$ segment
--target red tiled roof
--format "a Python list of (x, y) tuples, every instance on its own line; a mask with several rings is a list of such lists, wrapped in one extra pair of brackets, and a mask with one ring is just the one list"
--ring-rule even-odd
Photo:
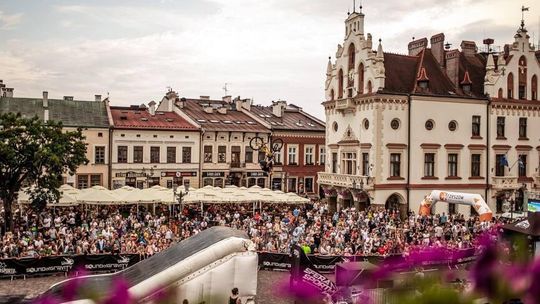
[[(431, 49), (427, 48), (421, 51), (417, 56), (412, 56), (384, 53), (385, 77), (385, 87), (382, 91), (388, 93), (415, 94), (429, 95), (454, 96), (480, 98), (485, 98), (483, 91), (483, 86), (485, 74), (485, 66), (486, 60), (480, 53), (469, 57), (460, 52), (459, 75), (459, 79), (464, 81), (466, 71), (471, 84), (471, 91), (468, 93), (463, 91), (460, 86), (454, 85), (443, 69), (433, 55)], [(417, 84), (420, 80), (429, 81), (428, 89), (420, 88)]]
[(283, 113), (282, 117), (278, 117), (273, 114), (272, 106), (265, 106), (257, 105), (251, 107), (251, 112), (255, 115), (259, 116), (259, 118), (266, 121), (271, 124), (271, 128), (277, 130), (291, 130), (316, 131), (325, 132), (325, 125), (314, 119), (302, 112), (295, 105), (289, 105), (287, 110), (286, 108)]
[[(185, 105), (181, 110), (200, 125), (204, 130), (211, 131), (230, 131), (253, 132), (265, 132), (269, 134), (270, 130), (250, 117), (246, 114), (240, 111), (235, 110), (232, 105), (220, 100), (185, 99)], [(203, 108), (204, 104), (215, 108), (212, 113), (205, 112)], [(226, 109), (226, 114), (219, 113), (216, 109), (222, 107)]]
[(411, 56), (388, 53), (384, 53), (385, 79), (385, 87), (383, 91), (398, 93), (408, 93), (412, 92), (415, 86), (416, 74), (418, 58), (417, 56)]
[[(485, 66), (487, 62), (487, 57), (481, 54), (469, 55), (462, 54), (461, 52), (459, 60), (459, 79), (465, 79), (465, 73), (468, 72), (471, 83), (471, 90), (470, 94), (471, 96), (480, 98), (484, 97), (484, 80), (486, 71), (485, 70)], [(461, 87), (457, 89), (461, 92)]]
[(164, 112), (156, 111), (155, 115), (150, 114), (147, 108), (143, 108), (135, 106), (130, 107), (110, 107), (115, 129), (116, 128), (127, 129), (156, 129), (179, 130), (198, 130), (198, 127), (194, 126), (177, 114), (173, 112)]

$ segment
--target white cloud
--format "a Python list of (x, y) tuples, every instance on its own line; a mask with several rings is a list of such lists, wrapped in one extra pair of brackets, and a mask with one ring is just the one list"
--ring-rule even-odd
[(13, 29), (21, 22), (23, 15), (22, 13), (14, 14), (5, 14), (4, 12), (0, 11), (0, 30), (9, 30)]

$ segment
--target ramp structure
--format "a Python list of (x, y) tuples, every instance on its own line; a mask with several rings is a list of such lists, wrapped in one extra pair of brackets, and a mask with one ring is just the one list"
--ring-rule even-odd
[[(74, 280), (82, 280), (84, 290), (102, 296), (109, 292), (115, 281), (122, 280), (128, 283), (130, 296), (139, 302), (151, 302), (152, 295), (166, 289), (176, 289), (174, 293), (178, 303), (182, 303), (186, 299), (191, 303), (226, 303), (233, 287), (239, 287), (241, 297), (256, 297), (258, 264), (257, 255), (251, 242), (245, 232), (225, 227), (212, 227), (128, 268), (112, 274), (91, 275), (69, 279), (53, 285), (46, 293), (62, 299), (62, 289), (72, 284)], [(80, 295), (76, 302), (81, 303), (94, 303)]]

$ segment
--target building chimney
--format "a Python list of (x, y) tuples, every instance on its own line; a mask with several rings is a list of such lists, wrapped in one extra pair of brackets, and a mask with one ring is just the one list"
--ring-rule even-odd
[(155, 114), (156, 106), (156, 102), (152, 100), (148, 103), (148, 107), (150, 115), (154, 116)]
[(445, 57), (444, 50), (444, 40), (445, 38), (444, 33), (440, 33), (431, 37), (430, 41), (431, 45), (431, 50), (433, 55), (438, 62), (441, 66), (444, 66), (444, 61)]
[(277, 117), (282, 117), (285, 109), (287, 105), (286, 101), (284, 101), (278, 100), (272, 104), (272, 109), (273, 115), (275, 115)]
[(453, 50), (447, 51), (445, 55), (446, 67), (445, 65), (447, 75), (452, 82), (455, 86), (458, 86), (459, 82), (459, 58), (460, 54), (459, 50), (455, 49)]
[(43, 91), (42, 95), (43, 97), (43, 108), (48, 108), (48, 93), (47, 91)]
[(428, 42), (427, 38), (424, 38), (416, 40), (413, 41), (408, 44), (409, 56), (414, 56), (418, 55), (421, 51), (427, 47), (428, 43)]
[(212, 114), (214, 109), (213, 108), (212, 106), (204, 106), (203, 109), (204, 112), (210, 114)]
[(74, 99), (74, 97), (72, 96), (65, 96), (62, 98), (66, 101), (73, 101)]
[(247, 98), (248, 99), (243, 99), (242, 102), (242, 108), (243, 108), (248, 111), (251, 111), (251, 107), (252, 103), (251, 99)]
[(460, 46), (464, 55), (469, 56), (469, 55), (473, 55), (477, 53), (477, 47), (475, 42), (473, 41), (464, 41), (466, 40), (462, 41)]
[(228, 95), (227, 96), (223, 96), (222, 99), (223, 101), (230, 104), (231, 102), (232, 104), (232, 96)]
[(95, 95), (95, 101), (97, 102), (101, 102), (102, 100), (101, 99), (101, 95)]
[(184, 97), (180, 98), (180, 99), (178, 103), (179, 108), (181, 108), (181, 109), (185, 107), (186, 99), (187, 98)]

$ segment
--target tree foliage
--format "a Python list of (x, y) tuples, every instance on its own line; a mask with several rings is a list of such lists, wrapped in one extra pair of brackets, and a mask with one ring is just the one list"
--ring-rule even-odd
[(30, 197), (33, 208), (39, 209), (44, 208), (47, 202), (57, 202), (60, 196), (59, 188), (62, 184), (62, 173), (74, 174), (79, 165), (89, 163), (85, 156), (86, 150), (86, 145), (81, 127), (74, 131), (66, 131), (63, 127), (61, 122), (50, 121), (44, 122), (36, 117), (30, 118), (24, 118), (20, 114), (6, 113), (0, 115), (0, 198), (3, 202), (5, 214), (5, 225), (8, 230), (12, 230), (12, 204), (16, 202), (19, 191), (26, 185), (32, 186), (26, 190)]

